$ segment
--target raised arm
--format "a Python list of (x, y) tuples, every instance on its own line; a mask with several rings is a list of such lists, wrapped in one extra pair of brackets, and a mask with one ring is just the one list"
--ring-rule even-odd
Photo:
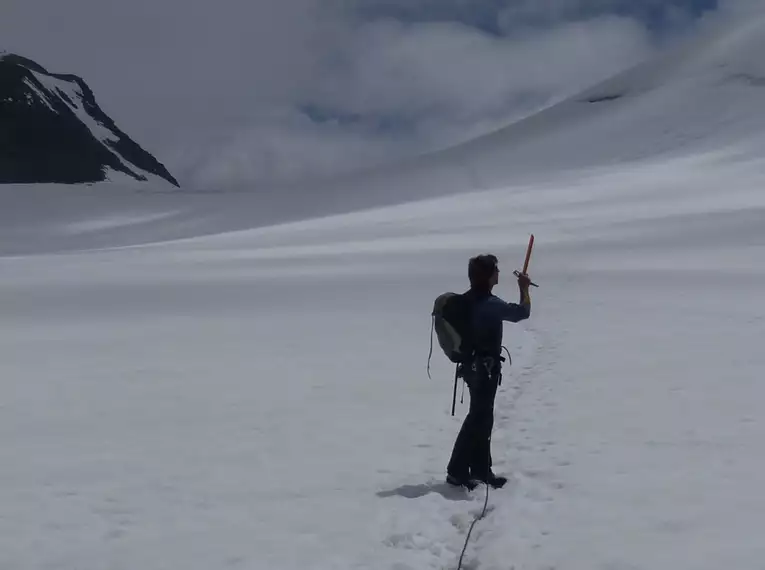
[(525, 275), (521, 275), (518, 279), (520, 297), (519, 304), (506, 302), (497, 297), (492, 297), (491, 302), (492, 310), (496, 312), (502, 320), (516, 323), (529, 318), (531, 311), (531, 301), (529, 289), (530, 283), (530, 279)]

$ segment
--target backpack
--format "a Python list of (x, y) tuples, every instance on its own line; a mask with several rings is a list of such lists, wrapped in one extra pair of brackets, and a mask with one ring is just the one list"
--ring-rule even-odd
[(430, 347), (427, 370), (430, 379), (430, 365), (433, 349), (433, 332), (436, 332), (440, 347), (449, 360), (456, 364), (451, 412), (454, 417), (455, 410), (458, 379), (462, 377), (464, 381), (464, 365), (474, 353), (471, 331), (472, 312), (473, 306), (470, 298), (466, 293), (460, 294), (449, 292), (439, 295), (435, 300), (432, 311), (432, 321)]
[[(435, 330), (440, 347), (449, 360), (455, 364), (454, 388), (451, 413), (454, 417), (455, 410), (458, 379), (462, 378), (465, 382), (465, 371), (470, 361), (476, 355), (476, 348), (472, 333), (472, 318), (475, 298), (468, 292), (460, 294), (449, 292), (443, 293), (436, 298), (432, 311), (432, 321), (430, 347), (427, 370), (430, 379), (430, 365), (433, 349), (433, 334)], [(506, 347), (502, 347), (507, 353), (510, 362), (510, 354)], [(499, 355), (499, 361), (506, 362), (505, 358)], [(501, 373), (497, 383), (501, 385)]]
[(464, 363), (473, 353), (471, 334), (472, 303), (467, 295), (449, 292), (439, 295), (435, 300), (432, 311), (431, 347), (428, 362), (428, 372), (430, 376), (430, 361), (432, 354), (433, 342), (433, 332), (435, 331), (440, 347), (448, 359), (455, 364)]

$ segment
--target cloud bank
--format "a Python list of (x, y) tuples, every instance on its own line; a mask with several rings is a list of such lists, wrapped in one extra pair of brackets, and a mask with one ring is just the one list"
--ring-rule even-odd
[(733, 0), (720, 6), (713, 0), (379, 0), (229, 0), (220, 3), (198, 0), (66, 0), (4, 0), (0, 22), (1, 47), (31, 57), (52, 70), (79, 73), (90, 83), (103, 106), (124, 128), (157, 154), (185, 184), (214, 185), (224, 181), (268, 183), (324, 175), (441, 148), (497, 128), (640, 61), (714, 9), (742, 10), (755, 2)]

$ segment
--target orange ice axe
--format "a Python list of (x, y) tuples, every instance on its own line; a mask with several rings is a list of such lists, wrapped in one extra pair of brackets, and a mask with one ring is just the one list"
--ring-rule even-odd
[[(528, 245), (525, 259), (522, 273), (523, 275), (527, 275), (529, 265), (534, 243), (534, 234), (531, 234)], [(521, 275), (521, 273), (516, 270), (513, 274), (517, 277)], [(531, 281), (530, 286), (538, 287), (539, 286)]]

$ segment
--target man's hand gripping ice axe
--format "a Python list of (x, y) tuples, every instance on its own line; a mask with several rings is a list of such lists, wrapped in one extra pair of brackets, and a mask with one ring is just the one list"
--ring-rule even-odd
[(519, 285), (522, 279), (528, 282), (528, 285), (535, 287), (539, 286), (528, 279), (528, 268), (533, 248), (534, 242), (534, 234), (531, 234), (528, 245), (522, 273), (516, 270), (512, 273), (519, 278)]

